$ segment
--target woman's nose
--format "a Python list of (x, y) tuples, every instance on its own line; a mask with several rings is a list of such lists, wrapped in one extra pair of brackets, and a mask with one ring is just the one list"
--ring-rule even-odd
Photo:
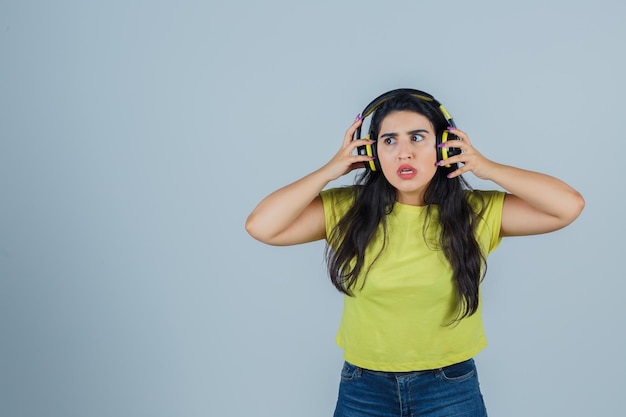
[(399, 159), (411, 159), (413, 156), (413, 151), (411, 148), (410, 144), (406, 143), (401, 143), (399, 147), (399, 151), (398, 156)]

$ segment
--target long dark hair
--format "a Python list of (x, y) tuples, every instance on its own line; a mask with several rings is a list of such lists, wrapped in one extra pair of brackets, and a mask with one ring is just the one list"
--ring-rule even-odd
[[(431, 218), (433, 204), (438, 206), (438, 219), (441, 229), (438, 245), (451, 265), (458, 298), (457, 320), (470, 316), (477, 311), (479, 303), (479, 285), (486, 268), (486, 260), (475, 237), (476, 220), (480, 214), (475, 213), (465, 195), (465, 190), (471, 190), (469, 184), (460, 176), (453, 179), (447, 178), (447, 174), (458, 168), (454, 163), (449, 168), (439, 167), (425, 191), (424, 199), (427, 206), (427, 215), (423, 230), (424, 234)], [(360, 275), (364, 275), (363, 282), (376, 257), (369, 265), (365, 265), (365, 250), (381, 227), (383, 235), (383, 242), (386, 242), (387, 234), (386, 216), (392, 212), (397, 196), (396, 190), (379, 170), (375, 171), (366, 170), (355, 179), (353, 205), (330, 233), (326, 250), (326, 258), (330, 277), (334, 286), (343, 293), (352, 296), (354, 287)], [(376, 141), (382, 121), (389, 113), (397, 111), (412, 111), (423, 115), (429, 119), (438, 135), (449, 126), (445, 118), (432, 104), (409, 95), (399, 95), (382, 104), (374, 113), (370, 125), (370, 137)], [(384, 244), (378, 256), (385, 248)]]

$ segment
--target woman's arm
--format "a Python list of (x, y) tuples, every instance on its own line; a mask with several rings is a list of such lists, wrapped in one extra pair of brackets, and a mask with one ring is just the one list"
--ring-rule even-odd
[(291, 245), (323, 239), (325, 235), (325, 221), (322, 203), (319, 193), (329, 181), (322, 170), (318, 170), (295, 182), (274, 192), (261, 201), (249, 216), (246, 222), (246, 230), (253, 237), (261, 242), (273, 245)]
[(251, 236), (262, 242), (273, 245), (291, 245), (304, 243), (325, 238), (325, 220), (322, 202), (319, 193), (330, 181), (334, 180), (356, 168), (362, 167), (364, 162), (371, 159), (367, 156), (354, 155), (355, 148), (371, 142), (366, 140), (352, 140), (355, 131), (363, 119), (359, 116), (346, 132), (340, 151), (326, 165), (301, 179), (274, 192), (261, 201), (249, 216), (246, 222), (246, 229)]
[(501, 231), (501, 236), (516, 236), (537, 234), (551, 232), (567, 226), (577, 218), (583, 209), (585, 203), (581, 194), (559, 179), (550, 176), (497, 163), (489, 160), (480, 154), (472, 145), (466, 133), (455, 128), (454, 133), (462, 140), (446, 142), (449, 147), (457, 147), (463, 150), (462, 154), (448, 159), (446, 163), (462, 162), (463, 166), (451, 174), (451, 178), (470, 171), (479, 178), (492, 181), (510, 193), (506, 196), (503, 209)]

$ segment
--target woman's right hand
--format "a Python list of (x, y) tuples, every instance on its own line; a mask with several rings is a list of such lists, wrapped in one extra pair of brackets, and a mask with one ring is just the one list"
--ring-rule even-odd
[(374, 158), (366, 155), (358, 155), (356, 151), (357, 147), (363, 146), (374, 143), (376, 141), (365, 139), (360, 139), (353, 140), (354, 135), (358, 127), (362, 124), (363, 119), (360, 113), (346, 132), (341, 147), (337, 153), (327, 164), (323, 166), (321, 170), (325, 172), (330, 181), (337, 179), (355, 169), (364, 167), (364, 163), (372, 160)]

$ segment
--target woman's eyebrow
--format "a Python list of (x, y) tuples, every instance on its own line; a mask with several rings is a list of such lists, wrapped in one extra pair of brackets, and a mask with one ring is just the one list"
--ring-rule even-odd
[(429, 132), (428, 130), (424, 129), (419, 129), (415, 130), (407, 132), (407, 134), (411, 135), (418, 134), (424, 134), (424, 133), (428, 134)]
[[(409, 131), (406, 133), (409, 135), (422, 134), (426, 133), (427, 135), (429, 132), (429, 131), (425, 129), (419, 129), (415, 130)], [(398, 133), (392, 132), (388, 132), (390, 133), (385, 133), (379, 136), (381, 137), (379, 138), (394, 137), (398, 136)]]

